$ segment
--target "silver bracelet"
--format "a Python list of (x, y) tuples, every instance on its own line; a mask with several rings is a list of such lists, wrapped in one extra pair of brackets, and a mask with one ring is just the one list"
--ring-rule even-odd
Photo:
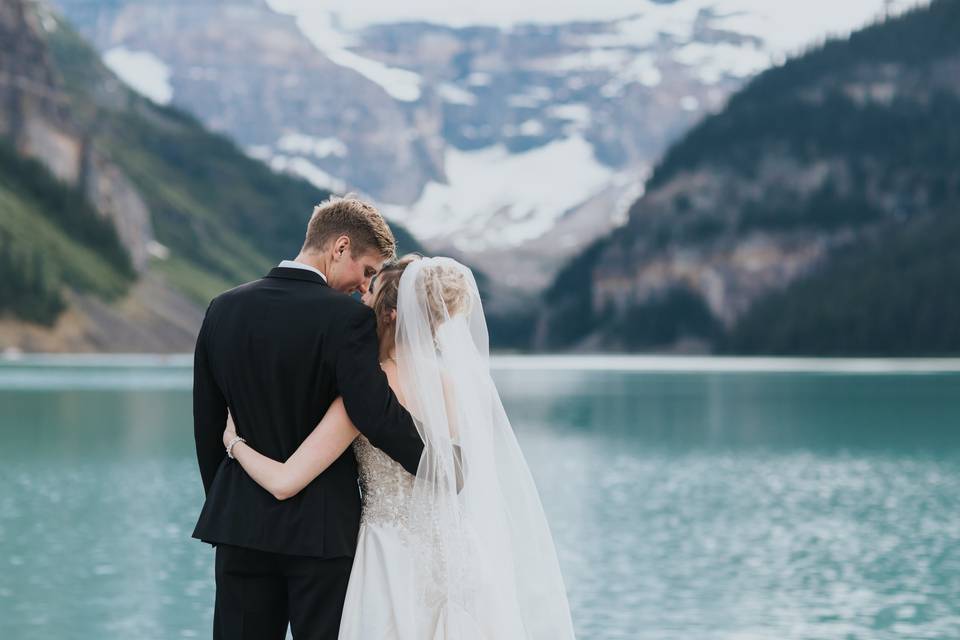
[(232, 448), (239, 442), (246, 442), (246, 440), (239, 436), (235, 436), (229, 443), (226, 448), (227, 457), (231, 459), (235, 459), (232, 453)]

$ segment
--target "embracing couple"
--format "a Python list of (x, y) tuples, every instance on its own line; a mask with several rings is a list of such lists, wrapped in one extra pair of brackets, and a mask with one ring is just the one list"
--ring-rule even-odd
[(300, 255), (273, 268), (266, 277), (221, 294), (210, 303), (197, 341), (194, 368), (194, 415), (196, 447), (206, 499), (193, 536), (216, 546), (214, 638), (282, 640), (289, 622), (294, 640), (572, 640), (570, 612), (551, 536), (534, 484), (490, 375), (487, 330), (476, 283), (470, 270), (452, 259), (409, 256), (396, 260), (395, 238), (377, 210), (370, 204), (350, 197), (332, 199), (314, 208)]

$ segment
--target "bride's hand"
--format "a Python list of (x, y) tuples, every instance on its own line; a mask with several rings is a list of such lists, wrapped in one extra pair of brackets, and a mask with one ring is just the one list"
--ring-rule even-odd
[(228, 413), (226, 423), (226, 427), (223, 434), (223, 441), (224, 447), (227, 447), (232, 439), (237, 436), (236, 426), (228, 409)]

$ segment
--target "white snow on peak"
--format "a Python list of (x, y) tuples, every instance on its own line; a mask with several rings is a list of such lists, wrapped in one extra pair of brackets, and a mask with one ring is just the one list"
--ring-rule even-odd
[(389, 3), (376, 0), (266, 0), (275, 11), (296, 15), (304, 32), (315, 30), (318, 22), (326, 30), (332, 22), (344, 30), (354, 30), (373, 24), (423, 21), (457, 27), (479, 25), (489, 25), (507, 28), (526, 23), (556, 24), (577, 21), (624, 20), (618, 31), (595, 42), (596, 46), (650, 46), (665, 36), (682, 42), (691, 38), (696, 21), (703, 11), (714, 15), (714, 25), (763, 39), (766, 48), (779, 56), (797, 51), (830, 35), (843, 35), (881, 17), (888, 10), (895, 15), (915, 6), (928, 4), (929, 0), (682, 0), (667, 4), (646, 0), (592, 0), (588, 2), (559, 3), (554, 0), (487, 0), (481, 3), (453, 2), (446, 0), (411, 0)]
[(269, 165), (275, 172), (285, 172), (304, 178), (319, 188), (327, 189), (335, 193), (343, 193), (347, 191), (347, 186), (343, 181), (327, 173), (305, 158), (275, 154), (269, 161)]
[(702, 81), (708, 84), (715, 84), (725, 75), (731, 75), (740, 78), (745, 78), (760, 72), (770, 66), (772, 61), (770, 53), (752, 46), (738, 46), (728, 43), (707, 44), (695, 42), (690, 42), (674, 53), (674, 59), (695, 69)]
[(617, 74), (600, 89), (602, 96), (609, 98), (619, 96), (627, 85), (637, 82), (647, 87), (656, 87), (662, 82), (662, 74), (656, 64), (654, 55), (647, 53), (633, 55), (629, 62), (623, 66)]
[(766, 48), (780, 55), (800, 53), (803, 49), (832, 36), (844, 36), (855, 30), (880, 19), (885, 15), (895, 16), (915, 7), (929, 4), (929, 0), (807, 0), (801, 2), (786, 0), (775, 1), (765, 0), (695, 0), (705, 5), (710, 5), (718, 19), (715, 24), (725, 29), (758, 37), (764, 41)]
[(477, 101), (476, 95), (457, 86), (451, 83), (441, 83), (437, 88), (437, 92), (441, 99), (451, 104), (471, 106), (475, 105)]
[(277, 148), (285, 153), (297, 155), (308, 155), (320, 158), (325, 158), (330, 156), (345, 157), (348, 151), (347, 147), (341, 140), (331, 137), (319, 138), (296, 132), (290, 132), (282, 136), (276, 144)]
[(396, 100), (407, 102), (415, 102), (420, 98), (421, 92), (420, 84), (421, 80), (419, 74), (408, 70), (389, 67), (381, 62), (361, 56), (345, 49), (323, 51), (328, 58), (338, 65), (352, 69), (379, 85)]
[(268, 164), (273, 155), (273, 150), (270, 146), (264, 145), (253, 145), (246, 148), (245, 149), (246, 154), (250, 157), (261, 161)]
[(466, 82), (471, 86), (480, 87), (489, 85), (492, 81), (492, 77), (490, 74), (483, 72), (473, 72), (467, 77)]
[(696, 111), (700, 105), (700, 101), (694, 96), (689, 95), (683, 97), (680, 102), (680, 107), (686, 111)]
[(379, 61), (359, 55), (349, 50), (350, 40), (338, 26), (336, 18), (327, 7), (312, 1), (306, 2), (302, 0), (267, 0), (267, 4), (276, 12), (295, 16), (300, 30), (329, 60), (336, 64), (353, 70), (382, 87), (390, 96), (399, 101), (412, 102), (419, 100), (421, 93), (421, 77), (415, 72), (389, 66)]
[(568, 103), (566, 104), (558, 104), (552, 105), (546, 109), (545, 114), (551, 117), (571, 122), (583, 127), (588, 127), (592, 119), (592, 112), (588, 105), (581, 103)]
[(383, 208), (388, 216), (405, 224), (417, 237), (425, 240), (446, 239), (465, 251), (478, 250), (498, 244), (517, 245), (547, 233), (570, 207), (585, 200), (607, 185), (614, 172), (595, 159), (592, 146), (578, 134), (522, 153), (512, 154), (502, 144), (470, 152), (447, 148), (445, 162), (448, 184), (429, 183), (416, 203), (410, 207), (388, 205)]
[[(555, 71), (589, 71), (603, 69), (617, 68), (629, 63), (634, 54), (623, 49), (607, 48), (588, 48), (580, 51), (559, 56), (550, 60), (550, 67)], [(589, 46), (600, 46), (590, 42)], [(619, 41), (616, 46), (620, 46)]]
[(173, 89), (170, 83), (171, 74), (169, 67), (153, 54), (145, 51), (134, 51), (119, 45), (103, 53), (103, 61), (119, 78), (136, 91), (157, 103), (164, 105), (169, 104), (173, 96)]

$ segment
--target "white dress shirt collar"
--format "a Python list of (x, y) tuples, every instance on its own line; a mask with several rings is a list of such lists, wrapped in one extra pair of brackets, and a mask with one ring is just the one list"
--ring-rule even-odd
[(277, 266), (281, 268), (294, 268), (312, 271), (320, 276), (327, 283), (327, 277), (320, 271), (314, 267), (303, 263), (291, 260), (284, 260)]

